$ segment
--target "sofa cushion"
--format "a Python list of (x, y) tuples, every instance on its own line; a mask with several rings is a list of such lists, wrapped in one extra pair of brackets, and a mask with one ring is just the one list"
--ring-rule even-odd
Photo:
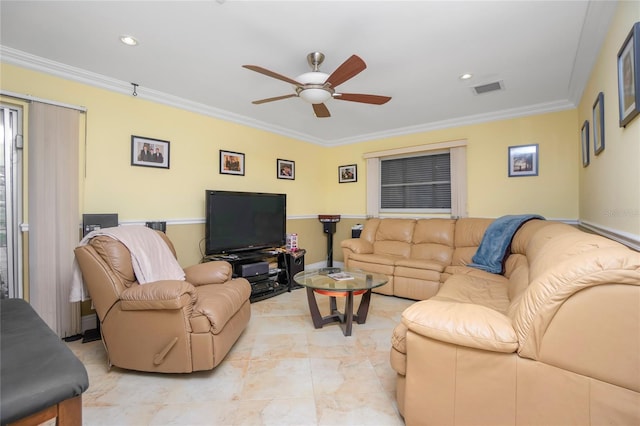
[[(444, 271), (446, 264), (436, 261), (421, 260), (410, 258), (412, 259), (400, 259), (395, 262), (397, 267), (405, 267), (405, 269), (409, 268), (417, 270), (428, 270), (440, 273)], [(412, 276), (410, 275), (404, 275), (407, 276)]]
[(485, 275), (491, 276), (491, 279), (480, 274), (456, 274), (451, 276), (441, 287), (436, 296), (431, 299), (444, 300), (462, 303), (469, 303), (489, 308), (501, 313), (506, 313), (509, 306), (508, 288), (509, 282), (506, 278), (492, 274), (484, 272)]
[(454, 234), (455, 220), (451, 219), (422, 219), (417, 221), (414, 229), (413, 240), (410, 257), (414, 259), (434, 261), (447, 265), (451, 263), (451, 259), (453, 252)]
[(123, 287), (120, 291), (131, 286), (136, 280), (131, 260), (131, 254), (124, 244), (108, 236), (97, 236), (90, 240), (89, 245), (93, 247), (98, 254), (111, 268), (119, 279)]
[(195, 287), (198, 295), (198, 299), (193, 309), (193, 316), (202, 315), (207, 317), (211, 325), (211, 332), (218, 335), (223, 329), (226, 324), (240, 309), (245, 302), (249, 299), (251, 291), (250, 285), (246, 279), (239, 278), (224, 284), (214, 284)]
[(406, 375), (406, 354), (407, 350), (406, 345), (406, 339), (407, 327), (401, 322), (394, 328), (391, 339), (392, 347), (390, 354), (390, 362), (393, 369), (399, 374)]
[(451, 247), (435, 243), (420, 243), (411, 245), (410, 258), (422, 261), (435, 261), (446, 265), (450, 264), (454, 249)]
[(376, 241), (374, 244), (374, 253), (379, 255), (394, 256), (406, 258), (410, 257), (411, 249), (411, 244), (406, 242), (396, 241)]
[(378, 241), (396, 241), (400, 242), (411, 243), (415, 224), (415, 220), (411, 219), (385, 219), (380, 221), (379, 226), (378, 224), (375, 240)]
[(378, 254), (363, 254), (355, 253), (350, 256), (350, 260), (358, 262), (376, 264), (381, 265), (394, 266), (397, 260), (402, 259), (397, 256), (384, 255)]
[(487, 228), (494, 219), (470, 218), (461, 218), (456, 221), (454, 243), (455, 249), (452, 258), (451, 265), (466, 265), (470, 263), (472, 258), (481, 242)]
[(518, 347), (518, 340), (509, 318), (493, 309), (469, 303), (452, 302), (432, 299), (417, 302), (405, 310), (402, 315), (402, 322), (412, 332), (440, 341), (463, 346), (497, 352), (510, 353), (515, 352)]
[(434, 282), (439, 284), (440, 273), (436, 271), (429, 269), (414, 268), (401, 266), (396, 266), (394, 272), (394, 277), (400, 277), (413, 278), (421, 280)]
[(414, 244), (430, 243), (450, 247), (454, 247), (454, 233), (456, 221), (455, 219), (442, 219), (434, 218), (432, 219), (423, 219), (416, 221), (413, 234), (412, 240)]

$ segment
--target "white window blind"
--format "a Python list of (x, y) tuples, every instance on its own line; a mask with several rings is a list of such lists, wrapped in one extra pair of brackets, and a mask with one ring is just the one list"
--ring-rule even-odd
[(467, 217), (467, 206), (466, 139), (366, 153), (362, 156), (366, 159), (367, 173), (367, 217), (378, 217), (385, 213), (420, 214), (447, 214), (453, 217)]
[(390, 210), (396, 211), (409, 209), (413, 211), (428, 210), (435, 210), (439, 212), (451, 212), (451, 177), (450, 156), (449, 152), (442, 153), (381, 160), (380, 191), (380, 205), (381, 211)]

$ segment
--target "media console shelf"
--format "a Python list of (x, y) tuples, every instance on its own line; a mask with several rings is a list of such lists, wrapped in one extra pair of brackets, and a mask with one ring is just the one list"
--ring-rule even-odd
[(223, 260), (231, 263), (233, 270), (233, 276), (246, 278), (250, 282), (252, 289), (250, 299), (251, 303), (267, 299), (300, 287), (293, 282), (294, 274), (304, 269), (304, 258), (305, 250), (298, 250), (293, 253), (275, 249), (244, 252), (236, 254), (222, 254), (206, 256), (202, 262), (217, 261)]

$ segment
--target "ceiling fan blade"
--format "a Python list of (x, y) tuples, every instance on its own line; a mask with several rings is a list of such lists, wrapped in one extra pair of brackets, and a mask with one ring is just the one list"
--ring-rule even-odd
[(243, 65), (242, 67), (262, 74), (283, 81), (287, 82), (294, 85), (298, 87), (303, 85), (302, 84), (294, 80), (282, 75), (266, 69), (258, 66), (252, 65)]
[(321, 103), (323, 104), (312, 104), (313, 109), (315, 114), (317, 118), (326, 118), (331, 117), (330, 113), (328, 109), (325, 104)]
[(287, 94), (289, 95), (284, 95), (276, 97), (269, 98), (258, 100), (251, 102), (254, 104), (261, 104), (269, 102), (276, 101), (293, 97), (297, 97), (299, 95), (295, 94)]
[(356, 55), (353, 55), (345, 61), (329, 76), (326, 82), (330, 84), (334, 88), (340, 84), (341, 84), (363, 71), (366, 67), (365, 62), (361, 58)]
[(385, 96), (365, 94), (340, 93), (342, 94), (334, 94), (334, 99), (348, 101), (380, 105), (384, 104), (389, 101), (392, 97)]

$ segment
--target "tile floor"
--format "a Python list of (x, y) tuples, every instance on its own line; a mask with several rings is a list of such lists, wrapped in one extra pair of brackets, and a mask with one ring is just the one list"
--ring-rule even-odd
[[(83, 396), (83, 419), (85, 425), (375, 425), (404, 425), (395, 404), (395, 374), (389, 363), (391, 331), (400, 320), (401, 312), (414, 301), (374, 294), (366, 324), (354, 324), (352, 336), (346, 338), (338, 324), (327, 325), (318, 330), (314, 329), (310, 318), (304, 289), (297, 290), (252, 304), (252, 317), (248, 327), (222, 363), (212, 371), (173, 375), (142, 373), (114, 368), (107, 370), (105, 351), (101, 341), (87, 343), (73, 342), (68, 345), (84, 363), (88, 371), (90, 386)], [(328, 297), (318, 296), (321, 313), (328, 314)]]

